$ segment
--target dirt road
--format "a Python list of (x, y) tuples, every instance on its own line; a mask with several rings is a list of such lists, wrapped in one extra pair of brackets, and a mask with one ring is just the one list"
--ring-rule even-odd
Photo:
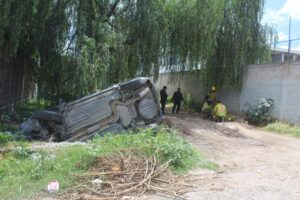
[[(201, 191), (186, 193), (185, 198), (192, 200), (200, 200), (204, 199), (215, 200), (249, 200), (253, 199), (258, 200), (300, 200), (300, 140), (296, 138), (274, 134), (258, 130), (245, 124), (235, 122), (221, 123), (216, 123), (202, 119), (195, 114), (190, 115), (180, 114), (174, 115), (166, 116), (167, 122), (171, 123), (182, 131), (185, 138), (198, 148), (220, 166), (220, 172), (216, 174), (216, 178), (208, 183)], [(199, 169), (191, 173), (207, 173)]]

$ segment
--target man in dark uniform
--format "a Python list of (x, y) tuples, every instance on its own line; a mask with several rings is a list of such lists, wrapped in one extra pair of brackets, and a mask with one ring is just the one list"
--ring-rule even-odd
[(168, 96), (166, 91), (167, 87), (165, 86), (164, 85), (162, 90), (160, 90), (160, 94), (161, 100), (160, 99), (161, 105), (161, 109), (163, 114), (165, 114), (164, 109), (165, 111), (165, 107), (167, 100)]
[(174, 114), (176, 108), (176, 113), (178, 113), (180, 109), (181, 103), (182, 99), (183, 101), (183, 96), (181, 92), (180, 93), (180, 88), (178, 88), (176, 92), (175, 91), (172, 98), (173, 100), (173, 106), (172, 113)]

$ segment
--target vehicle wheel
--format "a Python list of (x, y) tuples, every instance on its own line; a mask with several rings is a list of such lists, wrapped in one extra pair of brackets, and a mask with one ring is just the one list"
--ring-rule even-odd
[(138, 105), (138, 110), (141, 117), (145, 120), (151, 120), (158, 116), (158, 109), (157, 105), (153, 99), (148, 97), (146, 97), (141, 100)]
[(119, 84), (121, 91), (126, 91), (131, 89), (135, 89), (140, 87), (144, 85), (145, 83), (146, 85), (147, 80), (148, 80), (150, 79), (146, 78), (141, 77), (143, 78), (138, 78), (128, 81), (124, 82)]
[(62, 114), (56, 112), (44, 110), (40, 111), (38, 111), (33, 113), (32, 118), (38, 119), (41, 120), (47, 120), (61, 123), (63, 122), (63, 118)]

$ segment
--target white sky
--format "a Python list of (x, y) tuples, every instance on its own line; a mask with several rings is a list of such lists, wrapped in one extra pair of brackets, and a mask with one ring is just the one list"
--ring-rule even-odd
[[(267, 23), (273, 26), (277, 31), (279, 37), (279, 41), (284, 41), (288, 40), (289, 20), (290, 16), (292, 19), (292, 24), (291, 39), (293, 39), (300, 38), (300, 0), (265, 0), (265, 11), (263, 19), (263, 23)], [(291, 44), (292, 49), (296, 50), (300, 50), (300, 40), (296, 41), (292, 41), (292, 46)], [(278, 47), (282, 48), (286, 48), (288, 47), (288, 43), (280, 43), (279, 42)]]

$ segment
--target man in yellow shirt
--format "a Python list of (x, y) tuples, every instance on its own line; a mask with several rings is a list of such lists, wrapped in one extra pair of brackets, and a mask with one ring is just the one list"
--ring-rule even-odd
[(220, 101), (217, 101), (217, 103), (214, 107), (213, 111), (214, 115), (214, 118), (218, 121), (224, 121), (224, 120), (227, 116), (227, 109), (225, 105)]
[(205, 119), (213, 117), (212, 116), (212, 104), (211, 100), (207, 99), (206, 100), (203, 105), (202, 107), (201, 114), (202, 112), (202, 117)]

